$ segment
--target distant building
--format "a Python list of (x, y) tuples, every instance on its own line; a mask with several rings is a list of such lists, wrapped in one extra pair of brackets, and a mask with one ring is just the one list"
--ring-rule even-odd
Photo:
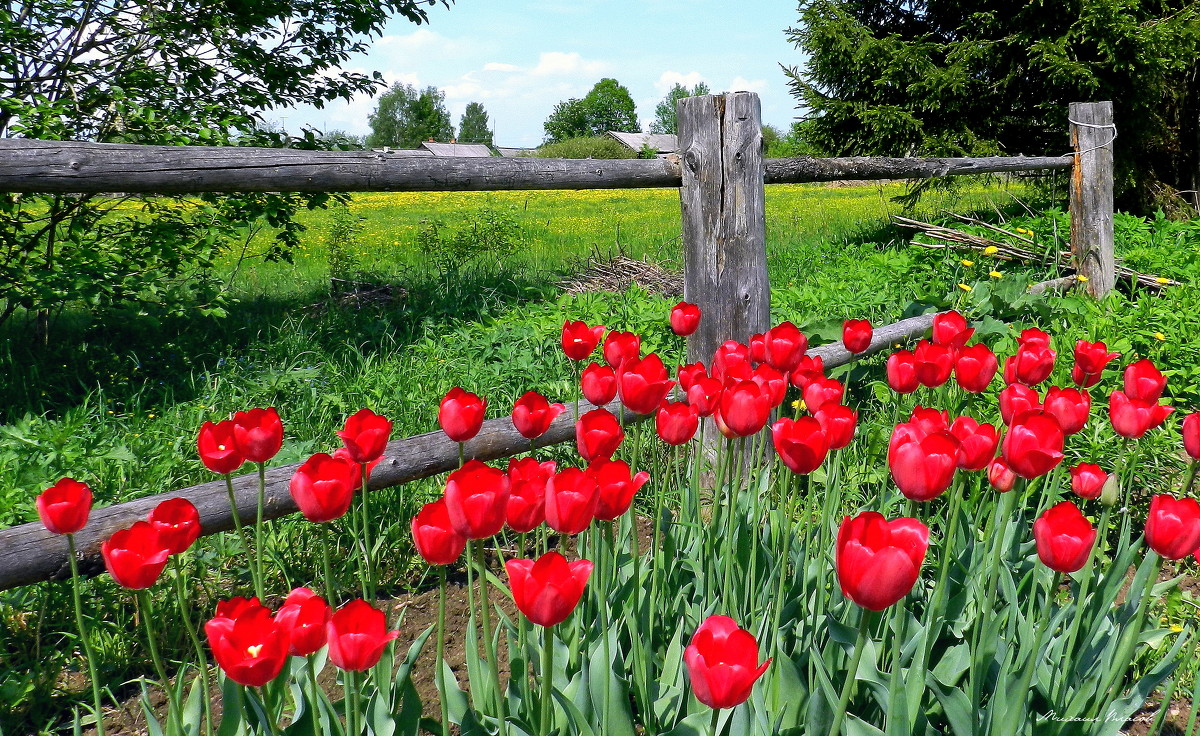
[(537, 149), (533, 148), (503, 147), (497, 147), (496, 149), (501, 157), (529, 157), (534, 156)]
[(483, 144), (440, 143), (427, 141), (421, 143), (421, 147), (435, 157), (491, 157), (492, 153), (488, 146)]
[(673, 134), (633, 133), (614, 131), (608, 131), (607, 134), (635, 153), (640, 153), (643, 148), (648, 145), (660, 158), (675, 152), (677, 148), (677, 136)]

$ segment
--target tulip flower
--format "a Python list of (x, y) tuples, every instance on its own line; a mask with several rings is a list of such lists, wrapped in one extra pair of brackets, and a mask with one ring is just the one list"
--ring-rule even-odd
[(507, 473), (473, 459), (467, 461), (461, 468), (449, 474), (444, 495), (448, 514), (455, 531), (468, 539), (482, 539), (496, 534), (503, 526), (506, 520), (507, 504), (510, 491)]
[(708, 378), (707, 367), (701, 362), (692, 363), (692, 364), (677, 366), (676, 379), (680, 388), (686, 393), (698, 378)]
[(759, 665), (759, 645), (751, 633), (737, 626), (733, 619), (722, 615), (714, 615), (706, 619), (695, 632), (684, 652), (684, 659), (693, 693), (700, 702), (714, 709), (733, 708), (747, 700), (755, 683), (765, 672), (773, 659), (768, 659)]
[(1109, 353), (1104, 342), (1090, 343), (1080, 339), (1076, 344), (1074, 351), (1074, 365), (1072, 369), (1072, 381), (1082, 388), (1089, 388), (1098, 383), (1107, 364), (1120, 355), (1119, 353)]
[(959, 441), (947, 431), (941, 431), (923, 436), (913, 434), (902, 425), (898, 425), (889, 444), (888, 463), (893, 481), (906, 497), (916, 501), (928, 501), (943, 493), (950, 485), (958, 465)]
[(861, 353), (869, 348), (873, 335), (873, 329), (871, 323), (867, 320), (848, 319), (844, 321), (842, 341), (848, 351), (855, 354)]
[(262, 606), (254, 598), (254, 604), (245, 606), (230, 618), (217, 617), (207, 623), (205, 629), (209, 643), (217, 663), (229, 678), (244, 686), (260, 687), (275, 679), (281, 672), (288, 659), (288, 645), (287, 632), (284, 625), (274, 619), (269, 610)]
[(993, 425), (986, 423), (981, 424), (969, 416), (961, 416), (956, 418), (950, 426), (949, 431), (959, 442), (959, 452), (957, 458), (959, 468), (970, 471), (978, 471), (987, 467), (995, 455), (999, 440), (999, 434)]
[(1114, 431), (1121, 436), (1132, 439), (1140, 438), (1150, 430), (1161, 425), (1168, 415), (1173, 411), (1173, 407), (1161, 405), (1156, 400), (1146, 401), (1131, 398), (1121, 391), (1114, 391), (1110, 396), (1109, 415)]
[(1096, 530), (1077, 507), (1071, 501), (1063, 501), (1044, 512), (1032, 525), (1038, 555), (1043, 564), (1059, 572), (1068, 573), (1080, 570), (1087, 562), (1096, 538)]
[(1002, 419), (1006, 425), (1011, 425), (1016, 416), (1027, 411), (1041, 408), (1040, 397), (1034, 389), (1019, 383), (1012, 383), (999, 392), (999, 406)]
[(327, 630), (326, 625), (330, 619), (332, 612), (328, 603), (308, 587), (297, 587), (290, 592), (275, 615), (275, 621), (286, 633), (289, 654), (296, 656), (306, 656), (319, 650), (326, 644)]
[[(351, 463), (359, 470), (361, 476), (361, 464), (355, 459), (355, 454), (351, 453), (346, 447), (339, 447), (332, 453), (332, 457), (336, 459), (341, 459)], [(366, 464), (367, 477), (369, 478), (374, 469), (382, 460), (384, 456), (380, 455)], [(361, 477), (356, 483), (356, 486), (361, 484)]]
[(1097, 465), (1090, 463), (1080, 463), (1070, 468), (1071, 488), (1074, 493), (1081, 498), (1090, 500), (1100, 498), (1104, 485), (1108, 479), (1108, 474)]
[(765, 390), (769, 397), (769, 402), (772, 407), (780, 405), (786, 396), (788, 385), (788, 379), (786, 374), (779, 371), (768, 364), (764, 364), (755, 367), (748, 378)]
[(336, 458), (325, 453), (317, 453), (304, 462), (296, 471), (289, 482), (289, 492), (306, 519), (313, 522), (327, 522), (342, 517), (348, 511), (356, 489), (361, 481), (361, 468), (349, 459)]
[(388, 631), (384, 613), (362, 599), (349, 602), (333, 613), (326, 627), (329, 660), (344, 671), (365, 671), (378, 663), (387, 644), (399, 636), (399, 631)]
[(791, 372), (798, 364), (800, 359), (807, 350), (808, 342), (806, 336), (791, 322), (785, 321), (767, 331), (762, 338), (765, 350), (765, 362), (772, 367), (786, 374)]
[(812, 417), (802, 417), (794, 421), (786, 416), (773, 423), (771, 429), (773, 442), (778, 456), (791, 471), (797, 474), (809, 474), (816, 470), (824, 461), (830, 449), (830, 442), (819, 421)]
[(79, 531), (86, 525), (91, 509), (93, 498), (91, 490), (86, 484), (70, 478), (63, 478), (36, 497), (35, 505), (38, 515), (45, 528), (55, 534), (73, 534)]
[(590, 327), (581, 321), (569, 321), (564, 321), (561, 340), (561, 345), (564, 353), (569, 359), (577, 362), (585, 360), (591, 355), (599, 343), (604, 333), (605, 327), (601, 325)]
[(456, 530), (450, 518), (444, 497), (423, 505), (411, 522), (411, 528), (415, 548), (428, 565), (448, 565), (459, 559), (465, 549), (467, 538)]
[(1039, 410), (1030, 410), (1015, 417), (1002, 443), (1002, 454), (1006, 462), (1017, 475), (1027, 479), (1032, 479), (1048, 473), (1063, 460), (1064, 435), (1058, 421), (1051, 415)]
[(938, 345), (925, 340), (920, 340), (914, 352), (914, 367), (917, 379), (921, 385), (932, 388), (943, 385), (949, 378), (954, 366), (955, 348), (947, 346)]
[(595, 481), (598, 492), (598, 501), (595, 512), (595, 518), (604, 521), (613, 521), (627, 512), (631, 506), (635, 495), (650, 479), (649, 472), (642, 471), (633, 476), (628, 464), (620, 460), (597, 460), (589, 465), (586, 472)]
[(556, 463), (552, 461), (540, 462), (533, 458), (528, 457), (519, 459), (509, 458), (508, 471), (510, 483), (510, 493), (507, 508), (507, 524), (516, 533), (527, 533), (545, 521), (545, 498), (546, 484), (556, 471)]
[(593, 568), (593, 563), (586, 560), (568, 562), (559, 552), (549, 551), (536, 560), (528, 559), (509, 559), (505, 564), (515, 605), (526, 618), (536, 625), (550, 627), (562, 622), (572, 613), (578, 604)]
[(536, 392), (530, 391), (524, 394), (515, 402), (512, 414), (512, 419), (514, 426), (522, 436), (528, 439), (535, 439), (546, 432), (556, 417), (567, 409), (562, 403), (550, 404), (546, 398)]
[(594, 477), (577, 468), (571, 467), (553, 475), (547, 480), (545, 496), (545, 510), (546, 522), (549, 527), (563, 534), (572, 535), (578, 534), (588, 527), (595, 518), (599, 503), (599, 488)]
[(817, 420), (825, 434), (828, 441), (830, 450), (837, 450), (846, 447), (854, 437), (858, 416), (856, 411), (842, 404), (832, 403), (826, 403), (812, 413), (813, 418)]
[(998, 359), (989, 347), (981, 343), (967, 347), (960, 348), (954, 366), (954, 375), (957, 383), (965, 390), (971, 393), (981, 393), (989, 386), (998, 369)]
[(844, 396), (844, 385), (836, 379), (830, 378), (818, 378), (812, 380), (803, 391), (803, 397), (806, 408), (811, 412), (816, 411), (826, 404), (833, 403), (841, 403)]
[(625, 437), (624, 431), (614, 415), (606, 409), (601, 408), (586, 412), (576, 424), (576, 434), (577, 450), (586, 463), (601, 458), (611, 458)]
[(584, 370), (581, 377), (581, 386), (583, 395), (588, 401), (597, 406), (603, 406), (613, 400), (617, 393), (617, 386), (615, 370), (609, 366), (591, 362)]
[(1091, 405), (1091, 398), (1086, 389), (1067, 388), (1061, 389), (1053, 385), (1046, 393), (1042, 403), (1042, 409), (1057, 419), (1065, 435), (1069, 436), (1082, 430), (1088, 418)]
[(1200, 505), (1195, 498), (1177, 499), (1167, 494), (1156, 494), (1151, 499), (1145, 530), (1145, 537), (1147, 545), (1162, 557), (1172, 560), (1179, 560), (1200, 548)]
[(1127, 366), (1124, 372), (1124, 392), (1130, 399), (1146, 402), (1156, 402), (1161, 398), (1167, 382), (1166, 378), (1149, 359), (1142, 359)]
[(207, 421), (201, 427), (197, 440), (197, 449), (202, 462), (210, 471), (224, 475), (229, 474), (239, 469), (245, 463), (245, 458), (237, 446), (233, 420), (226, 420), (215, 424)]
[(936, 315), (933, 319), (932, 332), (932, 342), (937, 345), (954, 348), (963, 348), (974, 332), (974, 328), (970, 328), (964, 316), (956, 311), (953, 310)]
[(130, 528), (117, 531), (100, 545), (105, 566), (115, 582), (128, 589), (139, 590), (153, 585), (166, 565), (171, 551), (162, 541), (158, 532), (148, 521), (136, 521)]
[(713, 378), (700, 377), (695, 380), (692, 386), (687, 389), (687, 401), (695, 410), (699, 417), (712, 416), (717, 410), (723, 391), (723, 386), (721, 382)]
[(476, 436), (482, 426), (486, 410), (486, 400), (459, 387), (454, 387), (448, 392), (440, 403), (438, 417), (439, 425), (447, 436), (454, 442), (465, 442)]
[(161, 544), (167, 548), (172, 555), (184, 552), (198, 539), (201, 529), (199, 512), (192, 502), (182, 497), (167, 499), (159, 504), (149, 513), (148, 522), (158, 533)]
[(699, 425), (699, 415), (694, 407), (685, 402), (664, 402), (655, 415), (655, 425), (658, 436), (667, 444), (674, 446), (682, 445), (688, 442), (694, 437)]
[(764, 334), (754, 334), (748, 339), (747, 343), (749, 350), (749, 357), (751, 362), (762, 364), (767, 362), (767, 352), (766, 339)]
[(921, 384), (917, 377), (915, 356), (911, 351), (901, 350), (891, 354), (886, 361), (886, 376), (889, 387), (894, 391), (901, 394), (908, 394), (917, 390)]
[(1017, 476), (1016, 475), (1002, 457), (995, 457), (987, 467), (987, 473), (989, 482), (998, 492), (1005, 493), (1011, 491), (1015, 485)]
[(1018, 338), (1018, 347), (1031, 346), (1044, 347), (1049, 348), (1051, 341), (1049, 334), (1037, 328), (1025, 328), (1020, 334)]
[(939, 432), (948, 431), (951, 425), (948, 411), (917, 405), (911, 412), (908, 424), (915, 425), (920, 431), (922, 436)]
[(672, 308), (669, 317), (669, 322), (672, 330), (677, 336), (685, 337), (694, 333), (698, 328), (701, 317), (701, 311), (699, 306), (685, 302), (680, 302)]
[(608, 333), (603, 342), (602, 355), (606, 362), (615, 369), (619, 369), (624, 361), (640, 358), (640, 336), (631, 332), (613, 330)]
[(342, 440), (345, 449), (352, 460), (359, 464), (374, 464), (380, 460), (386, 448), (393, 426), (392, 422), (382, 415), (377, 414), (369, 409), (364, 408), (347, 418), (342, 431), (337, 432), (337, 436)]
[(709, 375), (724, 384), (725, 380), (725, 372), (734, 365), (748, 364), (750, 360), (749, 347), (730, 339), (717, 348), (714, 355)]
[(880, 513), (867, 511), (853, 518), (846, 516), (839, 529), (836, 545), (835, 565), (840, 586), (844, 595), (856, 604), (874, 611), (880, 611), (897, 602), (909, 593), (917, 580), (929, 545), (929, 530), (922, 522), (912, 518), (899, 518), (888, 522)]
[(234, 436), (237, 448), (246, 461), (258, 463), (265, 463), (274, 457), (282, 447), (284, 430), (281, 420), (275, 408), (271, 407), (266, 409), (258, 408), (235, 413), (232, 419)]
[(726, 387), (722, 393), (719, 406), (720, 418), (727, 428), (737, 436), (743, 437), (752, 435), (763, 429), (770, 415), (772, 407), (770, 394), (752, 381), (741, 381)]
[(1056, 352), (1046, 344), (1035, 342), (1022, 345), (1015, 354), (1007, 359), (1004, 366), (1004, 381), (1009, 384), (1019, 383), (1029, 386), (1034, 386), (1048, 378), (1054, 367)]
[(1194, 460), (1200, 460), (1200, 413), (1193, 413), (1184, 418), (1181, 425), (1181, 430), (1184, 448), (1186, 453)]
[(676, 382), (669, 379), (669, 374), (661, 360), (656, 354), (651, 353), (644, 360), (634, 357), (625, 359), (617, 370), (617, 388), (619, 397), (626, 408), (638, 414), (651, 414), (656, 410)]
[(796, 366), (789, 374), (789, 380), (794, 386), (802, 391), (812, 380), (825, 377), (823, 358), (819, 355), (806, 355), (802, 355)]

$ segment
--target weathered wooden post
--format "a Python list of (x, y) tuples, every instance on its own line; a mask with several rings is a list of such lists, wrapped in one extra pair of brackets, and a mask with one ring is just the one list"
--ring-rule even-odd
[(750, 335), (768, 330), (770, 298), (765, 249), (764, 171), (759, 98), (755, 93), (737, 92), (681, 99), (677, 102), (678, 148), (682, 172), (681, 201), (684, 260), (684, 299), (700, 306), (703, 314), (699, 330), (688, 339), (688, 361), (709, 363), (716, 348), (730, 338), (745, 342)]
[(1113, 211), (1113, 142), (1116, 132), (1111, 101), (1091, 103), (1071, 103), (1069, 107), (1070, 137), (1075, 153), (1070, 185), (1071, 249), (1077, 273), (1087, 279), (1083, 286), (1092, 297), (1102, 297), (1115, 287), (1115, 270)]

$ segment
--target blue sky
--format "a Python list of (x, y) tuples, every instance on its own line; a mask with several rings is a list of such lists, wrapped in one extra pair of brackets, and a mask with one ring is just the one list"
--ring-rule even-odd
[[(382, 72), (387, 81), (442, 88), (455, 126), (468, 102), (480, 101), (489, 113), (498, 146), (535, 146), (543, 140), (543, 123), (558, 101), (583, 96), (600, 78), (614, 77), (629, 89), (644, 125), (653, 117), (653, 108), (675, 81), (689, 86), (702, 80), (714, 91), (748, 90), (760, 94), (764, 122), (785, 130), (797, 114), (779, 64), (799, 64), (800, 54), (785, 40), (784, 29), (797, 23), (796, 3), (786, 0), (743, 0), (739, 2), (700, 0), (458, 0), (447, 10), (440, 5), (430, 10), (430, 23), (417, 26), (395, 17), (368, 52), (345, 63), (344, 69)], [(376, 100), (364, 96), (349, 103), (336, 102), (321, 110), (309, 107), (276, 110), (269, 115), (295, 134), (303, 124), (322, 130), (340, 129), (357, 134), (370, 132), (367, 120)]]

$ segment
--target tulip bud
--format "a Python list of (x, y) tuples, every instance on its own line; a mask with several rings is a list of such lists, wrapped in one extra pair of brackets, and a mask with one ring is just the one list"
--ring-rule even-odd
[(873, 335), (873, 329), (871, 323), (867, 320), (847, 319), (843, 325), (843, 344), (848, 351), (854, 354), (862, 353), (869, 348)]
[(942, 385), (948, 380), (954, 366), (955, 348), (947, 346), (938, 345), (922, 339), (913, 352), (916, 376), (921, 385), (928, 387), (937, 387)]
[(1099, 382), (1103, 371), (1109, 362), (1119, 356), (1119, 353), (1108, 353), (1104, 342), (1090, 343), (1080, 339), (1076, 344), (1074, 355), (1075, 364), (1072, 369), (1072, 381), (1082, 388), (1089, 388)]
[(514, 404), (512, 419), (514, 426), (522, 436), (528, 439), (534, 439), (544, 434), (549, 428), (554, 419), (566, 410), (566, 406), (560, 403), (550, 404), (543, 395), (530, 391), (522, 395)]
[(662, 402), (675, 383), (669, 379), (669, 374), (661, 360), (656, 354), (652, 353), (645, 358), (626, 357), (616, 372), (618, 394), (626, 408), (638, 414), (652, 414)]
[(57, 534), (73, 534), (79, 531), (86, 525), (92, 505), (93, 495), (90, 488), (85, 484), (70, 478), (63, 478), (40, 494), (34, 503), (40, 519), (48, 531)]
[(803, 391), (810, 382), (816, 379), (825, 377), (823, 358), (819, 355), (814, 356), (806, 354), (800, 358), (796, 366), (789, 375), (789, 379), (792, 385)]
[(750, 363), (750, 354), (748, 346), (744, 345), (730, 339), (717, 348), (714, 354), (710, 372), (711, 377), (725, 384), (725, 372), (734, 365), (746, 364)]
[(510, 492), (508, 474), (472, 458), (460, 468), (449, 474), (444, 494), (448, 514), (455, 531), (468, 539), (482, 539), (493, 535), (500, 531), (506, 520), (507, 505)]
[(1002, 453), (1005, 460), (1015, 473), (1026, 479), (1032, 479), (1047, 473), (1063, 460), (1064, 435), (1056, 419), (1050, 415), (1039, 410), (1032, 410), (1016, 416), (1002, 443)]
[(275, 615), (275, 621), (284, 631), (289, 644), (288, 651), (292, 656), (306, 656), (320, 650), (326, 643), (327, 630), (326, 625), (330, 619), (332, 612), (328, 603), (308, 587), (298, 587), (291, 591)]
[(399, 631), (388, 631), (385, 614), (364, 600), (353, 600), (332, 614), (326, 626), (329, 660), (344, 671), (365, 671), (375, 666), (379, 661), (387, 644), (399, 636)]
[(412, 520), (411, 529), (415, 547), (424, 560), (431, 565), (448, 565), (456, 561), (465, 549), (467, 539), (454, 528), (447, 510), (445, 499), (442, 498), (424, 505)]
[(1071, 488), (1074, 493), (1081, 498), (1092, 500), (1100, 497), (1110, 476), (1097, 465), (1090, 463), (1081, 463), (1070, 468)]
[(601, 408), (586, 412), (576, 424), (576, 433), (577, 449), (581, 457), (588, 462), (601, 458), (610, 458), (624, 439), (624, 431), (614, 415), (606, 409)]
[(590, 464), (586, 472), (596, 483), (598, 494), (598, 501), (595, 511), (595, 518), (604, 521), (613, 521), (624, 514), (630, 509), (635, 495), (650, 479), (649, 473), (642, 471), (633, 476), (628, 464), (620, 460), (605, 460), (601, 459)]
[(1182, 422), (1181, 430), (1185, 452), (1194, 460), (1200, 460), (1200, 412), (1188, 415)]
[(954, 366), (955, 381), (965, 390), (972, 393), (981, 393), (986, 389), (993, 379), (998, 369), (998, 361), (991, 349), (981, 343), (967, 347), (960, 348)]
[(114, 580), (123, 587), (134, 590), (147, 588), (154, 584), (165, 567), (171, 551), (162, 541), (158, 532), (148, 521), (136, 521), (131, 527), (117, 531), (101, 544), (101, 552), (106, 568)]
[(1109, 507), (1115, 506), (1120, 501), (1120, 485), (1117, 476), (1109, 474), (1102, 487), (1100, 498), (1102, 504)]
[(617, 384), (615, 371), (612, 367), (592, 362), (582, 373), (581, 380), (581, 387), (584, 397), (591, 403), (597, 406), (604, 406), (615, 398), (617, 391)]
[(508, 471), (510, 483), (510, 493), (506, 513), (508, 526), (517, 533), (527, 533), (545, 521), (545, 498), (546, 486), (556, 469), (556, 463), (552, 461), (540, 462), (533, 458), (528, 457), (519, 459), (509, 458)]
[(606, 362), (615, 369), (619, 369), (624, 361), (640, 358), (640, 338), (636, 333), (612, 330), (606, 337), (603, 344), (602, 354)]
[(824, 461), (830, 448), (830, 444), (826, 434), (818, 420), (812, 417), (802, 417), (796, 421), (784, 416), (771, 426), (773, 443), (779, 457), (792, 472), (799, 474), (809, 474), (816, 470)]
[(159, 535), (160, 543), (169, 550), (170, 554), (180, 554), (188, 549), (198, 538), (201, 532), (201, 528), (199, 512), (192, 502), (181, 497), (166, 500), (158, 504), (150, 513), (147, 520)]
[(1167, 494), (1156, 494), (1151, 499), (1145, 530), (1145, 537), (1147, 545), (1162, 557), (1171, 560), (1180, 560), (1200, 547), (1200, 504), (1193, 498), (1177, 499)]
[(688, 391), (697, 379), (704, 378), (708, 376), (707, 370), (703, 363), (698, 362), (691, 364), (677, 367), (676, 379), (680, 387), (684, 392)]
[(891, 354), (886, 361), (886, 371), (887, 383), (892, 390), (901, 394), (908, 394), (914, 392), (921, 385), (916, 372), (915, 355), (909, 351), (901, 350)]
[(599, 500), (599, 489), (595, 479), (578, 468), (570, 467), (550, 477), (547, 482), (545, 502), (546, 522), (549, 527), (563, 534), (573, 535), (578, 534), (588, 527), (596, 516)]
[(1064, 434), (1068, 436), (1080, 432), (1085, 425), (1090, 412), (1091, 398), (1086, 389), (1079, 389), (1071, 388), (1061, 389), (1053, 385), (1046, 393), (1042, 405), (1043, 410), (1055, 417), (1059, 422)]
[(369, 409), (364, 408), (347, 418), (343, 430), (336, 434), (342, 441), (347, 454), (354, 462), (360, 464), (364, 463), (371, 464), (376, 462), (382, 457), (387, 445), (393, 426), (392, 422), (382, 415), (377, 414)]
[(1124, 370), (1124, 392), (1131, 399), (1148, 403), (1157, 402), (1161, 398), (1167, 382), (1166, 378), (1149, 359), (1142, 359), (1131, 364)]
[(1033, 530), (1038, 556), (1045, 565), (1059, 572), (1066, 573), (1076, 572), (1085, 565), (1090, 555), (1097, 534), (1095, 529), (1071, 501), (1064, 501), (1046, 510), (1034, 523)]
[(685, 337), (694, 333), (698, 328), (701, 318), (701, 310), (697, 305), (684, 302), (679, 302), (670, 312), (669, 320), (672, 331), (678, 336)]
[(439, 405), (438, 421), (445, 434), (454, 442), (465, 442), (475, 437), (482, 427), (487, 403), (485, 399), (456, 386), (447, 393)]
[(657, 411), (655, 418), (656, 431), (659, 437), (667, 444), (674, 446), (683, 445), (694, 437), (699, 425), (699, 416), (695, 408), (684, 402), (664, 403)]
[(324, 453), (317, 453), (307, 460), (296, 470), (289, 483), (289, 492), (306, 519), (316, 523), (327, 522), (342, 517), (349, 509), (355, 491), (361, 480), (361, 470), (359, 465), (347, 459), (333, 457)]

